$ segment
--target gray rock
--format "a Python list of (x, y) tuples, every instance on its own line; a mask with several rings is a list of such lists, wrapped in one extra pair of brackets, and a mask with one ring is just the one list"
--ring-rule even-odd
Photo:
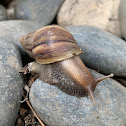
[(56, 15), (59, 8), (63, 2), (65, 0), (18, 0), (16, 7), (15, 13), (17, 18), (20, 19), (22, 19), (34, 21), (37, 23), (42, 24), (40, 25), (45, 25), (50, 24)]
[(66, 27), (73, 35), (80, 47), (83, 51), (81, 57), (86, 65), (87, 66), (90, 68), (94, 69), (99, 70), (100, 73), (108, 74), (113, 73), (117, 76), (126, 76), (126, 42), (119, 38), (109, 33), (99, 29), (95, 27), (89, 26), (70, 26)]
[(38, 24), (39, 25), (32, 23), (34, 22), (29, 21), (17, 20), (12, 20), (10, 21), (6, 21), (0, 22), (0, 38), (5, 40), (7, 41), (11, 41), (17, 45), (20, 46), (20, 43), (18, 43), (19, 38), (24, 35), (28, 33), (38, 29), (42, 27), (44, 26), (42, 26)]
[(20, 105), (19, 101), (21, 100), (23, 85), (23, 79), (21, 75), (20, 73), (19, 75), (19, 71), (22, 65), (20, 55), (14, 44), (5, 42), (0, 40), (0, 76), (0, 126), (14, 126), (16, 120)]
[(21, 45), (19, 41), (19, 38), (24, 35), (30, 32), (38, 29), (44, 26), (38, 25), (40, 24), (36, 25), (33, 22), (29, 21), (24, 21), (20, 20), (18, 21), (14, 20), (16, 21), (8, 21), (0, 22), (0, 40), (2, 40), (8, 42), (14, 43), (20, 51), (21, 52), (23, 61), (30, 62), (25, 60), (30, 60), (30, 58), (28, 58), (28, 56), (26, 52)]
[(7, 19), (6, 10), (4, 7), (5, 6), (0, 5), (0, 21), (5, 20)]
[(118, 17), (119, 19), (120, 29), (123, 37), (126, 39), (126, 0), (121, 0), (119, 7)]
[[(79, 126), (125, 126), (126, 122), (126, 89), (116, 81), (112, 79), (107, 79), (99, 83), (95, 90), (94, 94), (96, 102), (95, 106), (92, 101), (89, 98), (85, 97), (77, 97), (69, 95), (68, 95), (60, 90), (60, 89), (53, 85), (50, 85), (37, 79), (33, 84), (30, 91), (30, 101), (33, 107), (42, 120), (48, 125), (53, 126), (74, 126), (72, 125)], [(101, 76), (102, 75), (94, 71), (91, 72), (97, 77)]]

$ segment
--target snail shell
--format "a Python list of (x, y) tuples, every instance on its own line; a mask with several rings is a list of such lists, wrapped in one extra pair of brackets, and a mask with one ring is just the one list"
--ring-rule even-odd
[[(40, 29), (34, 33), (35, 32), (32, 32), (26, 36), (20, 39), (20, 41), (25, 49), (32, 51), (32, 54), (36, 61), (37, 62), (41, 64), (47, 64), (52, 63), (66, 59), (72, 57), (81, 53), (82, 51), (77, 44), (73, 36), (65, 29), (61, 27), (55, 25), (53, 26), (47, 26), (43, 28)], [(28, 43), (27, 45), (25, 44)], [(32, 41), (32, 45), (31, 43)]]

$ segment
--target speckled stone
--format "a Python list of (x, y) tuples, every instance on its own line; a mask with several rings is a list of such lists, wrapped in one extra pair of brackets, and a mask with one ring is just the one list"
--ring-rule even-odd
[(107, 74), (114, 73), (114, 75), (119, 76), (126, 76), (126, 42), (123, 40), (109, 33), (92, 26), (70, 26), (66, 27), (73, 35), (83, 52), (81, 55), (81, 57), (86, 65), (87, 66), (90, 68), (98, 70), (101, 73)]
[[(74, 126), (72, 125), (79, 126), (84, 126), (82, 125), (89, 126), (125, 126), (126, 122), (126, 89), (116, 81), (112, 79), (107, 79), (99, 83), (95, 90), (94, 94), (96, 102), (95, 106), (92, 101), (87, 97), (77, 97), (69, 95), (68, 95), (62, 91), (54, 85), (50, 85), (38, 79), (33, 83), (33, 84), (30, 91), (30, 101), (33, 107), (39, 116), (47, 125), (54, 126)], [(102, 75), (94, 71), (92, 71), (93, 74), (97, 77), (103, 76)]]
[(0, 21), (6, 20), (7, 19), (6, 10), (4, 7), (5, 6), (0, 5)]
[(16, 16), (18, 19), (22, 19), (34, 21), (37, 23), (42, 24), (40, 25), (45, 25), (50, 24), (56, 15), (59, 8), (63, 2), (65, 0), (17, 0), (16, 10), (15, 12)]
[(20, 105), (19, 101), (21, 100), (23, 88), (23, 79), (19, 71), (22, 66), (20, 55), (14, 44), (5, 42), (5, 41), (0, 40), (0, 76), (0, 126), (14, 126), (16, 120)]
[(119, 7), (119, 11), (118, 15), (119, 19), (120, 28), (122, 35), (125, 39), (126, 41), (126, 0), (121, 0)]

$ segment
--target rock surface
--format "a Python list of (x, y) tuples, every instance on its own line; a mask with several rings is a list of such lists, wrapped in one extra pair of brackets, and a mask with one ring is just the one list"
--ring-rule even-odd
[(119, 7), (119, 14), (118, 12), (119, 20), (120, 28), (122, 35), (125, 39), (126, 41), (126, 0), (121, 0)]
[(8, 41), (11, 41), (17, 45), (19, 45), (18, 41), (20, 37), (28, 33), (38, 29), (42, 27), (44, 26), (42, 26), (38, 24), (39, 25), (32, 23), (34, 22), (29, 21), (17, 20), (11, 20), (9, 21), (4, 21), (0, 22), (0, 38)]
[(66, 0), (62, 6), (58, 14), (58, 23), (63, 26), (74, 25), (90, 25), (95, 26), (99, 28), (101, 28), (110, 32), (120, 37), (121, 36), (120, 33), (118, 18), (118, 6), (120, 2), (120, 0), (108, 0), (110, 1), (102, 0), (88, 0), (90, 1), (82, 0)]
[(117, 76), (126, 76), (126, 42), (119, 38), (109, 33), (94, 27), (90, 26), (69, 26), (67, 27), (66, 27), (73, 35), (75, 39), (79, 45), (83, 52), (81, 56), (81, 57), (86, 65), (87, 66), (90, 68), (94, 69), (99, 70), (100, 73), (108, 74), (113, 73)]
[(0, 75), (0, 126), (14, 126), (16, 120), (20, 105), (19, 101), (21, 100), (23, 88), (23, 79), (21, 75), (20, 73), (19, 75), (19, 69), (20, 69), (22, 65), (20, 55), (14, 44), (5, 42), (5, 41), (0, 40), (0, 72), (1, 70)]
[[(89, 98), (85, 97), (77, 97), (69, 95), (68, 95), (60, 90), (60, 89), (53, 85), (50, 85), (37, 79), (33, 84), (30, 91), (30, 101), (33, 107), (42, 120), (48, 125), (55, 126), (66, 126), (64, 125), (71, 126), (75, 125), (78, 126), (84, 126), (82, 125), (89, 126), (105, 125), (110, 126), (120, 126), (118, 125), (124, 126), (126, 123), (126, 106), (125, 108), (126, 102), (126, 98), (125, 100), (126, 94), (126, 89), (117, 82), (112, 79), (108, 79), (103, 81), (99, 83), (95, 90), (94, 95), (96, 100), (96, 104), (94, 105), (92, 101)], [(91, 72), (97, 77), (101, 76), (102, 75), (98, 73), (93, 71)]]
[(29, 21), (24, 21), (18, 20), (20, 21), (14, 20), (16, 21), (8, 21), (0, 22), (0, 40), (6, 41), (9, 42), (13, 42), (17, 47), (20, 51), (21, 55), (22, 53), (22, 58), (24, 62), (27, 61), (25, 62), (29, 62), (29, 60), (31, 61), (26, 52), (21, 45), (19, 41), (19, 38), (24, 35), (28, 33), (38, 29), (42, 27), (44, 27), (38, 24), (38, 26), (36, 23), (36, 26), (33, 22)]
[(6, 12), (6, 8), (5, 10), (4, 6), (0, 5), (0, 21), (6, 20), (7, 17)]
[(47, 1), (43, 0), (18, 0), (17, 2), (15, 14), (16, 14), (17, 19), (22, 19), (34, 21), (37, 23), (41, 24), (42, 25), (46, 25), (52, 22), (52, 21), (56, 15), (57, 12), (59, 8), (63, 2), (65, 0), (45, 0)]

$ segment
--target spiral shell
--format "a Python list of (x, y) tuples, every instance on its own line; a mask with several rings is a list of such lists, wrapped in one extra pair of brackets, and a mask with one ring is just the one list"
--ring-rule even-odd
[(78, 45), (77, 44), (73, 36), (65, 29), (59, 26), (54, 25), (50, 25), (40, 29), (34, 33), (33, 37), (32, 54), (36, 61), (37, 62), (41, 64), (47, 64), (52, 63), (66, 59), (67, 59), (76, 55), (80, 54), (82, 52)]

